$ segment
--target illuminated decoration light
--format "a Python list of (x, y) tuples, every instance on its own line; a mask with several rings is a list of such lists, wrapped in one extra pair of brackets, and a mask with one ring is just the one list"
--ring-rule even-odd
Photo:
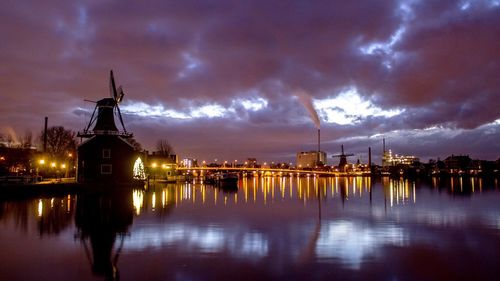
[(51, 165), (51, 167), (56, 167), (56, 163), (54, 162), (52, 162)]
[(145, 180), (146, 178), (146, 176), (143, 162), (141, 158), (139, 157), (138, 157), (134, 164), (133, 169), (133, 178), (136, 179), (141, 180)]

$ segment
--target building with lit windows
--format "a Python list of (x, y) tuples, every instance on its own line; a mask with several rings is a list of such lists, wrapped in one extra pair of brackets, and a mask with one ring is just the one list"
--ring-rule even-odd
[(301, 169), (308, 168), (314, 168), (317, 166), (325, 165), (326, 163), (326, 158), (327, 156), (325, 152), (321, 151), (309, 151), (307, 152), (298, 152), (296, 158), (296, 164), (297, 168)]
[(160, 152), (152, 152), (151, 154), (147, 154), (146, 160), (147, 159), (146, 163), (148, 174), (156, 179), (168, 179), (176, 175), (176, 170), (178, 166), (178, 155), (165, 155)]
[(420, 162), (419, 158), (415, 156), (393, 154), (391, 150), (389, 149), (384, 152), (382, 160), (382, 166), (385, 167), (389, 167), (401, 165), (411, 166)]

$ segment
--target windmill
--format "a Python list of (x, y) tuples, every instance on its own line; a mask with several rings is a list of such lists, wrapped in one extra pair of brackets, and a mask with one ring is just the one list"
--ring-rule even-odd
[(352, 156), (354, 156), (354, 154), (345, 154), (344, 152), (344, 148), (342, 144), (341, 147), (341, 154), (336, 155), (332, 155), (332, 157), (339, 157), (340, 159), (339, 164), (338, 166), (340, 171), (345, 172), (345, 167), (347, 164), (347, 157)]
[[(81, 132), (77, 133), (79, 137), (91, 137), (95, 135), (119, 135), (128, 138), (134, 136), (126, 131), (120, 109), (118, 105), (123, 100), (124, 94), (122, 86), (116, 87), (112, 69), (110, 72), (110, 97), (102, 99), (96, 102), (93, 101), (96, 105), (89, 122), (85, 129)], [(119, 131), (115, 124), (114, 117), (116, 114), (120, 121), (123, 130)], [(90, 129), (93, 124), (94, 128)]]

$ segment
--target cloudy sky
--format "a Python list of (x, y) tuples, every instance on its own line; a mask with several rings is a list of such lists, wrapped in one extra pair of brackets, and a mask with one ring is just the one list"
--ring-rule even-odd
[(126, 95), (120, 106), (126, 127), (146, 149), (153, 150), (158, 139), (167, 138), (181, 157), (191, 157), (211, 161), (215, 158), (231, 160), (255, 157), (262, 161), (291, 161), (297, 152), (316, 149), (316, 126), (313, 111), (317, 112), (321, 130), (322, 150), (334, 155), (340, 151), (340, 144), (363, 161), (367, 160), (367, 149), (370, 145), (376, 157), (381, 154), (383, 137), (394, 153), (415, 155), (424, 160), (455, 154), (468, 154), (473, 158), (496, 160), (500, 155), (500, 1), (421, 1), (415, 0), (385, 1), (214, 1), (194, 0), (172, 1), (102, 1), (34, 1), (2, 0), (0, 4), (0, 127), (3, 134), (15, 131), (20, 137), (29, 129), (36, 135), (42, 129), (44, 116), (49, 116), (49, 126), (60, 125), (76, 131), (84, 128), (95, 105), (82, 99), (96, 100), (109, 96), (108, 75), (110, 69), (114, 70), (117, 84), (122, 85)]

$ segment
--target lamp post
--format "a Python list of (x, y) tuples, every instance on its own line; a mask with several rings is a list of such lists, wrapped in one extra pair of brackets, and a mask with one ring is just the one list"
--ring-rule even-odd
[(44, 159), (40, 159), (38, 162), (39, 165), (37, 166), (36, 175), (36, 181), (38, 181), (39, 175), (39, 171), (43, 166), (45, 164), (45, 160)]
[(56, 163), (55, 162), (51, 162), (50, 164), (51, 170), (52, 179), (54, 180), (55, 177), (57, 179), (56, 167)]
[(65, 178), (68, 178), (69, 176), (69, 166), (73, 166), (73, 162), (72, 160), (73, 154), (70, 152), (68, 152), (67, 156), (67, 160), (68, 164), (64, 164), (66, 165), (65, 170)]
[(153, 177), (153, 181), (157, 180), (156, 179), (156, 171), (157, 163), (152, 163), (152, 169)]
[(67, 165), (68, 164), (65, 163), (61, 164), (61, 169), (64, 170), (64, 178), (67, 178), (68, 176), (68, 172)]

